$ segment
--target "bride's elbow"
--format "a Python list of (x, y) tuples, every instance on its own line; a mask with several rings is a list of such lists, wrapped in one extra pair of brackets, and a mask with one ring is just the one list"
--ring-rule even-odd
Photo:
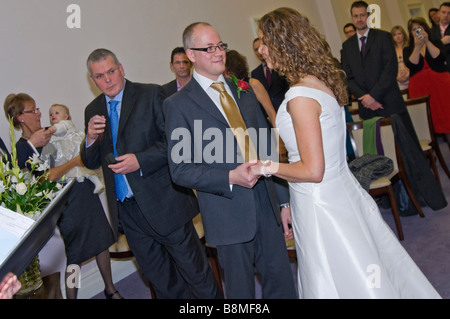
[(325, 171), (324, 166), (320, 165), (321, 166), (316, 166), (311, 169), (310, 172), (310, 182), (314, 183), (318, 183), (322, 182), (324, 175)]

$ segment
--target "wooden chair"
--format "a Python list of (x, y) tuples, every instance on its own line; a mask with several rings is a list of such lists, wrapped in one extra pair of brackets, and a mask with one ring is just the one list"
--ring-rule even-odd
[(405, 101), (409, 99), (409, 89), (405, 89), (401, 90), (401, 93)]
[(357, 122), (362, 120), (359, 115), (359, 104), (357, 99), (353, 98), (352, 100), (352, 104), (348, 107), (350, 113), (352, 117), (354, 122)]
[(422, 148), (427, 157), (429, 158), (432, 169), (439, 185), (441, 184), (436, 166), (435, 155), (436, 155), (442, 167), (448, 178), (450, 178), (450, 172), (447, 166), (440, 149), (434, 129), (430, 108), (429, 96), (426, 96), (407, 100), (406, 103), (409, 114), (413, 123), (414, 128), (418, 137)]
[[(381, 140), (385, 155), (393, 161), (394, 169), (392, 173), (388, 176), (380, 178), (371, 182), (370, 187), (369, 194), (373, 197), (386, 194), (388, 195), (399, 239), (399, 240), (403, 240), (404, 236), (399, 214), (398, 207), (393, 189), (393, 185), (400, 180), (401, 180), (411, 200), (421, 217), (425, 217), (421, 208), (411, 189), (401, 157), (400, 152), (395, 141), (394, 135), (391, 124), (390, 118), (385, 118), (380, 121)], [(362, 156), (363, 152), (363, 121), (352, 123), (347, 123), (347, 128), (349, 132), (356, 157)]]

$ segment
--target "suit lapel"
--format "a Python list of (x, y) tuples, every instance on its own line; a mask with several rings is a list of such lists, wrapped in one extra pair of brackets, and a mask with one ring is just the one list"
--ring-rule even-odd
[(122, 102), (121, 111), (117, 136), (119, 137), (121, 134), (130, 116), (135, 105), (135, 93), (134, 88), (132, 83), (127, 80), (125, 86), (124, 94), (123, 95)]
[(376, 32), (372, 32), (374, 31), (371, 29), (369, 29), (368, 37), (365, 49), (365, 53), (363, 58), (365, 58), (368, 54), (371, 48), (376, 40)]
[(238, 98), (237, 90), (231, 80), (226, 79), (227, 83), (229, 86), (233, 94), (233, 96), (237, 104), (241, 114), (247, 127), (253, 127), (256, 125), (251, 120), (254, 118), (250, 108), (249, 107), (248, 108), (246, 103), (244, 103), (247, 98), (248, 93), (242, 92), (241, 91), (240, 98)]
[(193, 78), (184, 89), (186, 89), (188, 95), (192, 100), (196, 104), (213, 117), (218, 120), (224, 124), (228, 126), (228, 122), (227, 121), (214, 103), (211, 99), (194, 78)]

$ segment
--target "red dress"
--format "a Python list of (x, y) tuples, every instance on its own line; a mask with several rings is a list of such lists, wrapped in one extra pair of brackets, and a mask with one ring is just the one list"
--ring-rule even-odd
[(410, 78), (409, 87), (409, 98), (415, 98), (430, 95), (430, 108), (435, 131), (435, 133), (442, 134), (446, 134), (450, 133), (450, 73), (448, 72), (439, 73), (432, 70), (425, 59), (423, 69)]

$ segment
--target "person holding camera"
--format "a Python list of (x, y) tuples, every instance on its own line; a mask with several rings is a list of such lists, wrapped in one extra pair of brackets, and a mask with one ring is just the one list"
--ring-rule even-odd
[(409, 39), (409, 46), (404, 48), (404, 58), (406, 66), (410, 69), (410, 73), (409, 92), (410, 98), (415, 98), (430, 95), (430, 106), (435, 132), (439, 134), (445, 134), (448, 140), (450, 137), (450, 110), (447, 103), (450, 99), (450, 76), (446, 64), (445, 50), (442, 42), (431, 38), (431, 30), (424, 18), (417, 17), (408, 20)]

